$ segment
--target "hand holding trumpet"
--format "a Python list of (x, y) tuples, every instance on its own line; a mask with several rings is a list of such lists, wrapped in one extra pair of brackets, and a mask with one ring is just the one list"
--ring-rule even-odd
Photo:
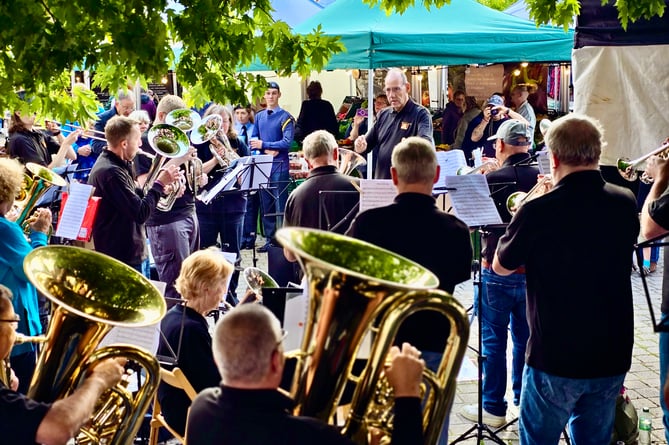
[(50, 230), (52, 222), (52, 216), (51, 211), (47, 208), (37, 208), (28, 220), (26, 221), (32, 231), (48, 234)]

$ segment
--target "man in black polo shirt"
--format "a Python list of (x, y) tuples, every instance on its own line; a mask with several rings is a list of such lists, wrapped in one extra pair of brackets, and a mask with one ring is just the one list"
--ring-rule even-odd
[(609, 443), (615, 415), (615, 401), (631, 363), (633, 340), (633, 306), (630, 274), (633, 250), (640, 229), (634, 196), (629, 190), (605, 182), (597, 168), (603, 143), (600, 123), (586, 116), (571, 114), (555, 121), (546, 134), (554, 186), (551, 191), (522, 205), (500, 240), (493, 263), (494, 273), (508, 276), (525, 264), (527, 281), (527, 311), (530, 334), (526, 364), (523, 375), (519, 430), (521, 444), (556, 443), (568, 421), (573, 443)]
[[(434, 149), (427, 140), (417, 137), (409, 137), (393, 149), (391, 173), (392, 179), (399, 193), (392, 205), (368, 210), (359, 214), (352, 223), (347, 235), (369, 242), (416, 261), (436, 274), (440, 283), (439, 288), (452, 294), (457, 283), (470, 279), (471, 274), (472, 250), (468, 227), (456, 217), (439, 210), (432, 195), (432, 187), (439, 177), (439, 170)], [(429, 369), (436, 371), (441, 360), (449, 330), (445, 317), (432, 311), (421, 311), (411, 316), (402, 324), (395, 340), (396, 344), (408, 342), (420, 349)], [(447, 443), (447, 419), (439, 443)]]
[[(294, 190), (288, 198), (284, 217), (286, 226), (296, 226), (329, 230), (334, 228), (336, 233), (344, 233), (349, 225), (346, 221), (339, 225), (349, 214), (357, 204), (359, 200), (359, 194), (354, 185), (358, 181), (351, 177), (340, 174), (337, 170), (337, 144), (333, 135), (324, 130), (317, 130), (306, 137), (303, 142), (303, 150), (304, 156), (311, 169), (307, 180)], [(342, 193), (324, 193), (322, 210), (320, 203), (321, 191), (326, 192), (332, 191)]]
[(376, 122), (366, 135), (358, 137), (355, 141), (355, 151), (359, 153), (366, 153), (371, 150), (374, 152), (376, 166), (374, 174), (374, 179), (390, 179), (391, 156), (394, 148), (400, 141), (411, 136), (418, 136), (425, 139), (434, 147), (432, 119), (428, 110), (424, 107), (412, 101), (409, 95), (410, 85), (404, 72), (399, 69), (390, 69), (387, 74), (385, 81), (385, 92), (391, 106), (379, 111)]
[[(526, 287), (524, 270), (520, 269), (508, 276), (499, 276), (491, 270), (492, 261), (499, 237), (504, 233), (503, 229), (494, 229), (484, 230), (482, 236), (483, 244), (481, 274), (481, 295), (476, 296), (481, 299), (481, 314), (482, 336), (482, 352), (486, 359), (483, 363), (484, 371), (483, 394), (483, 422), (491, 426), (498, 427), (506, 423), (506, 412), (507, 404), (504, 398), (507, 380), (506, 363), (506, 350), (509, 324), (513, 343), (512, 382), (515, 406), (519, 404), (526, 346), (529, 333), (526, 317), (526, 305), (525, 301)], [(538, 167), (529, 165), (530, 159), (528, 152), (531, 142), (528, 126), (523, 122), (511, 119), (505, 121), (491, 138), (495, 143), (496, 159), (502, 164), (500, 168), (486, 175), (492, 197), (503, 221), (507, 224), (511, 219), (506, 203), (508, 196), (517, 191), (527, 192), (537, 183)], [(478, 404), (464, 406), (461, 415), (472, 421), (478, 421)], [(478, 302), (474, 303), (474, 310), (478, 310)]]

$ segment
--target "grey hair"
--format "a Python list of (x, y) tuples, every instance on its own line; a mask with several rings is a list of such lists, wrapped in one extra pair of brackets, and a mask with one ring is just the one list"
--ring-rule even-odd
[(227, 313), (216, 326), (214, 334), (213, 350), (214, 358), (222, 377), (224, 383), (239, 382), (255, 383), (261, 380), (268, 373), (271, 362), (272, 353), (280, 348), (281, 338), (281, 329), (278, 319), (264, 306), (257, 304), (244, 304), (236, 307)]
[(337, 142), (332, 134), (325, 130), (317, 130), (306, 136), (303, 142), (303, 154), (306, 159), (311, 160), (327, 155), (328, 157), (332, 156), (332, 152), (337, 146)]
[(435, 150), (428, 140), (414, 136), (405, 139), (394, 147), (391, 158), (391, 164), (397, 170), (398, 179), (407, 184), (432, 184), (436, 173), (437, 166), (437, 162)]
[(591, 117), (585, 115), (572, 113), (555, 120), (547, 131), (545, 138), (546, 144), (560, 162), (572, 166), (584, 166), (598, 163), (602, 149), (606, 144), (603, 137), (603, 129), (599, 121)]

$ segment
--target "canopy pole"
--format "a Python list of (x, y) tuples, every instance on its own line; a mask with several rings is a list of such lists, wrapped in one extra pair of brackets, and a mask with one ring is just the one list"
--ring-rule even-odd
[[(367, 95), (368, 99), (368, 129), (375, 124), (374, 107), (374, 99), (375, 101), (374, 89), (375, 69), (368, 69), (368, 91)], [(367, 168), (366, 173), (367, 179), (372, 179), (373, 175), (373, 155), (371, 151), (367, 155)]]

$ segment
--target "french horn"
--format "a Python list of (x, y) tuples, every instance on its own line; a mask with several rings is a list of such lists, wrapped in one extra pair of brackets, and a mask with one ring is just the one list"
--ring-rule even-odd
[(51, 245), (34, 249), (25, 257), (24, 270), (31, 283), (54, 304), (55, 308), (51, 317), (46, 335), (47, 341), (43, 344), (27, 396), (37, 401), (50, 403), (72, 394), (98, 362), (107, 358), (124, 357), (137, 366), (142, 377), (137, 393), (133, 395), (128, 389), (129, 371), (119, 384), (102, 395), (91, 418), (81, 429), (76, 443), (131, 445), (160, 381), (159, 363), (151, 353), (135, 346), (125, 345), (112, 345), (98, 349), (100, 342), (114, 326), (137, 327), (158, 323), (165, 314), (166, 306), (163, 296), (147, 279), (134, 269), (104, 254), (76, 247)]
[[(392, 412), (391, 399), (377, 396), (385, 361), (399, 327), (406, 318), (415, 312), (426, 310), (439, 312), (446, 318), (449, 335), (438, 372), (425, 371), (424, 380), (431, 389), (424, 408), (423, 421), (425, 444), (434, 444), (438, 439), (443, 421), (453, 401), (457, 373), (465, 352), (469, 331), (469, 323), (464, 309), (450, 294), (437, 290), (438, 279), (432, 272), (410, 260), (371, 244), (334, 233), (310, 229), (290, 227), (277, 230), (276, 239), (297, 257), (307, 280), (308, 304), (307, 320), (300, 350), (296, 352), (297, 362), (291, 393), (297, 404), (296, 414), (314, 417), (330, 422), (347, 383), (352, 382), (355, 387), (349, 415), (341, 432), (360, 445), (369, 443), (371, 426), (388, 432), (392, 427), (387, 420), (393, 416), (376, 414)], [(374, 333), (369, 361), (360, 375), (352, 375), (353, 364), (363, 339), (368, 332)]]

